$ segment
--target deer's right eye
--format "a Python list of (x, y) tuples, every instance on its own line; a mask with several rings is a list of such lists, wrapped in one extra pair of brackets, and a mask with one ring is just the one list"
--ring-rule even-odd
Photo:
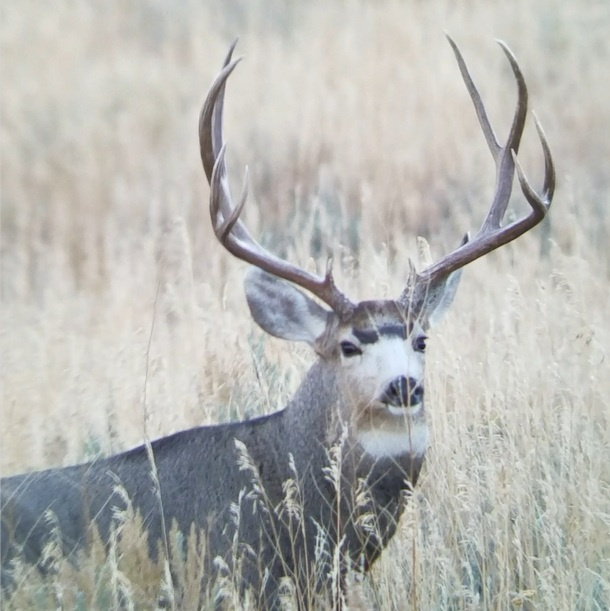
[(348, 357), (358, 356), (362, 354), (362, 350), (356, 345), (348, 341), (343, 341), (340, 345), (343, 356)]

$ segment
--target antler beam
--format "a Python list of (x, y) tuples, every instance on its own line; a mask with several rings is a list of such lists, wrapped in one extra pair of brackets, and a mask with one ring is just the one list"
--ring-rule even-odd
[[(496, 186), (491, 206), (483, 223), (473, 238), (467, 234), (460, 247), (420, 272), (410, 281), (401, 298), (404, 302), (417, 303), (425, 297), (429, 287), (473, 261), (519, 237), (538, 224), (549, 211), (555, 188), (555, 170), (548, 142), (538, 119), (534, 116), (537, 131), (543, 151), (545, 168), (543, 188), (539, 194), (532, 188), (517, 159), (517, 154), (524, 128), (527, 111), (528, 93), (523, 75), (513, 54), (504, 42), (497, 41), (509, 61), (517, 83), (518, 99), (510, 131), (504, 147), (500, 145), (488, 118), (486, 110), (461, 53), (453, 39), (447, 36), (456, 58), (466, 86), (474, 105), (479, 122), (496, 166)], [(516, 167), (521, 189), (532, 210), (527, 215), (505, 226), (501, 226), (510, 198), (514, 177)]]
[[(498, 41), (510, 64), (517, 84), (517, 102), (510, 131), (505, 144), (500, 144), (489, 121), (486, 110), (461, 53), (455, 42), (447, 36), (473, 104), (482, 130), (496, 166), (496, 187), (488, 214), (473, 239), (467, 234), (459, 247), (422, 271), (412, 276), (399, 300), (406, 304), (418, 304), (424, 299), (430, 288), (464, 266), (524, 234), (539, 223), (549, 211), (555, 188), (555, 170), (547, 139), (538, 120), (534, 115), (537, 132), (543, 149), (545, 172), (542, 191), (538, 194), (530, 184), (517, 159), (517, 155), (526, 120), (528, 97), (526, 83), (515, 57), (505, 43)], [(227, 178), (222, 122), (226, 81), (241, 59), (233, 60), (234, 42), (227, 55), (222, 70), (212, 84), (201, 112), (199, 126), (201, 159), (210, 185), (210, 212), (216, 236), (223, 246), (235, 256), (272, 274), (289, 281), (314, 294), (342, 316), (348, 316), (356, 306), (335, 286), (330, 263), (324, 276), (318, 276), (279, 258), (262, 247), (250, 234), (240, 216), (247, 199), (247, 169), (245, 175), (241, 194), (237, 207), (233, 204)], [(527, 215), (504, 226), (501, 226), (511, 195), (516, 168), (522, 193), (532, 208)]]
[(201, 112), (199, 123), (200, 152), (203, 165), (210, 187), (210, 211), (212, 222), (216, 236), (222, 245), (235, 256), (269, 273), (293, 283), (312, 293), (327, 304), (341, 317), (347, 317), (353, 310), (355, 306), (334, 284), (330, 259), (328, 264), (325, 276), (318, 276), (279, 258), (262, 247), (251, 235), (243, 222), (239, 217), (247, 199), (247, 168), (245, 175), (241, 195), (237, 207), (233, 204), (228, 183), (225, 160), (226, 147), (223, 136), (222, 122), (226, 81), (241, 59), (231, 60), (236, 43), (234, 42), (227, 55), (222, 70), (212, 84)]

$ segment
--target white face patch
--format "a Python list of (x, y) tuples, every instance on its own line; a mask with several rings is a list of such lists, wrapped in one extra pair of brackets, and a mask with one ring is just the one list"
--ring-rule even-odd
[(360, 342), (351, 334), (343, 338), (358, 347), (363, 353), (353, 356), (344, 356), (341, 363), (345, 383), (344, 390), (354, 411), (356, 429), (354, 435), (365, 453), (376, 459), (399, 457), (408, 454), (421, 457), (425, 454), (429, 441), (428, 427), (425, 421), (423, 401), (412, 407), (404, 407), (387, 403), (385, 397), (389, 385), (398, 378), (403, 377), (424, 385), (424, 351), (414, 349), (414, 338), (424, 334), (418, 327), (414, 333), (405, 339), (399, 335), (381, 335), (373, 342)]
[(365, 430), (357, 433), (357, 440), (367, 454), (376, 459), (398, 457), (402, 455), (409, 454), (416, 456), (424, 456), (429, 444), (429, 431), (424, 419), (393, 431), (378, 429)]
[[(362, 356), (343, 357), (343, 366), (347, 380), (347, 392), (351, 394), (350, 398), (355, 405), (363, 406), (368, 405), (379, 400), (390, 383), (397, 378), (402, 376), (416, 380), (419, 384), (423, 384), (424, 370), (424, 354), (414, 350), (410, 337), (406, 340), (393, 336), (381, 336), (376, 342), (368, 344), (360, 344)], [(402, 415), (403, 410), (399, 408)]]

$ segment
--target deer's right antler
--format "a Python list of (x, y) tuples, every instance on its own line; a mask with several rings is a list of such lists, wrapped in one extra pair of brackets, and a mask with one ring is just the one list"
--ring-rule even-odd
[(231, 60), (237, 40), (230, 47), (221, 72), (212, 83), (200, 115), (199, 124), (200, 153), (205, 172), (210, 186), (210, 211), (212, 222), (216, 236), (222, 245), (235, 256), (269, 273), (293, 283), (305, 289), (326, 303), (341, 317), (348, 317), (356, 306), (335, 286), (330, 259), (323, 277), (307, 271), (280, 258), (263, 248), (252, 236), (241, 219), (239, 218), (247, 199), (247, 167), (238, 206), (233, 205), (228, 183), (225, 160), (226, 147), (223, 137), (222, 122), (225, 84), (228, 78), (241, 59)]
[[(527, 111), (528, 93), (523, 75), (513, 54), (503, 41), (498, 42), (509, 61), (517, 83), (518, 99), (511, 128), (505, 146), (500, 145), (490, 123), (479, 93), (471, 77), (461, 52), (451, 37), (447, 36), (455, 55), (463, 78), (474, 105), (478, 119), (496, 166), (496, 184), (495, 193), (487, 216), (472, 240), (467, 233), (459, 247), (422, 271), (413, 275), (399, 300), (416, 308), (424, 301), (430, 288), (455, 271), (524, 234), (539, 223), (549, 211), (555, 188), (555, 170), (549, 146), (539, 121), (534, 115), (535, 123), (544, 154), (545, 174), (542, 191), (539, 195), (531, 186), (518, 161), (517, 154), (524, 128)], [(504, 226), (501, 225), (511, 194), (515, 168), (516, 167), (522, 192), (531, 207), (529, 214)]]

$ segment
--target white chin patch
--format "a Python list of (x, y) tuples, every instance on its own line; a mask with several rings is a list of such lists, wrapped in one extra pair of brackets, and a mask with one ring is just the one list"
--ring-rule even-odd
[(424, 403), (420, 403), (413, 407), (401, 407), (395, 406), (388, 404), (384, 406), (392, 415), (397, 416), (405, 416), (414, 417), (418, 415)]
[(427, 424), (423, 421), (399, 428), (402, 430), (389, 431), (380, 429), (376, 430), (372, 429), (358, 432), (357, 439), (364, 451), (375, 459), (396, 457), (408, 454), (416, 456), (423, 456), (428, 448), (429, 440), (429, 433)]

